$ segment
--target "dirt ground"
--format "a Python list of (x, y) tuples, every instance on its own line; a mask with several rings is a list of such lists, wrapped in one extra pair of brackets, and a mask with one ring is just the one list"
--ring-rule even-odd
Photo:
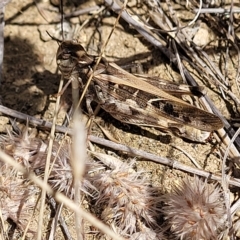
[[(50, 4), (47, 0), (41, 1), (24, 0), (20, 1), (14, 0), (6, 6), (4, 35), (5, 37), (3, 79), (0, 89), (2, 104), (10, 108), (45, 120), (52, 121), (58, 87), (61, 76), (57, 69), (56, 58), (58, 43), (51, 39), (46, 33), (46, 29), (53, 37), (60, 38), (60, 28), (58, 8)], [(106, 129), (122, 144), (164, 157), (176, 160), (186, 165), (194, 167), (190, 159), (183, 152), (187, 152), (203, 169), (216, 174), (220, 172), (222, 161), (219, 157), (219, 149), (214, 147), (216, 142), (214, 139), (205, 143), (195, 143), (175, 136), (169, 132), (165, 133), (152, 128), (142, 128), (131, 125), (123, 124), (101, 110), (95, 120)], [(160, 51), (153, 47), (123, 20), (120, 20), (105, 50), (104, 57), (110, 61), (119, 61), (123, 62), (141, 53), (144, 57), (140, 60), (145, 73), (181, 84), (181, 77), (177, 71), (172, 68), (171, 64)], [(111, 30), (117, 16), (110, 11), (103, 15), (99, 14), (84, 15), (70, 19), (71, 31), (75, 32), (70, 37), (78, 40), (87, 50), (91, 54), (97, 55)], [(144, 169), (153, 186), (158, 187), (162, 193), (169, 192), (187, 173), (159, 164), (137, 158), (136, 169)], [(64, 113), (69, 107), (71, 103), (71, 92), (69, 88), (64, 95), (61, 102), (62, 106), (58, 119), (58, 125), (64, 121)], [(231, 115), (226, 111), (225, 104), (219, 95), (208, 89), (208, 94), (227, 119)], [(91, 134), (104, 137), (97, 124), (93, 124)], [(88, 1), (81, 4), (77, 7), (83, 9), (95, 5), (95, 2)], [(2, 125), (12, 126), (9, 118), (2, 116)], [(43, 139), (48, 139), (48, 132), (39, 130), (38, 135)], [(71, 12), (75, 7), (72, 5), (63, 7), (65, 12)], [(113, 151), (97, 146), (95, 148), (107, 153)], [(3, 135), (5, 127), (1, 127)], [(118, 152), (119, 158), (123, 154)], [(176, 146), (181, 148), (183, 150), (176, 149)], [(58, 239), (62, 239), (61, 235)]]

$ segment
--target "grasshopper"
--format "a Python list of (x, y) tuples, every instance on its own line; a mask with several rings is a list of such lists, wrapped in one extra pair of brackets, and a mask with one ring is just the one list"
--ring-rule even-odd
[(94, 73), (92, 72), (98, 58), (88, 54), (85, 50), (82, 45), (74, 41), (63, 41), (59, 46), (56, 57), (58, 66), (64, 78), (72, 82), (73, 96), (73, 104), (75, 108), (79, 97), (79, 91), (84, 87), (89, 76), (93, 73), (93, 78), (86, 94), (86, 105), (89, 113), (92, 114), (91, 102), (95, 102), (113, 117), (121, 122), (141, 126), (148, 126), (166, 130), (169, 130), (179, 136), (193, 141), (204, 142), (212, 131), (222, 128), (223, 124), (218, 116), (189, 104), (181, 99), (181, 95), (200, 93), (202, 90), (198, 87), (193, 87), (186, 85), (171, 84), (168, 82), (155, 77), (151, 77), (142, 75), (135, 75), (126, 71), (113, 62), (101, 61)]

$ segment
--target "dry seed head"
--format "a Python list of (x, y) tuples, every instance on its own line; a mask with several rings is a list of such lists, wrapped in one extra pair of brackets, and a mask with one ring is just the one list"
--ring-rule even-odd
[(139, 232), (135, 233), (130, 236), (130, 240), (163, 240), (165, 239), (162, 234), (156, 231), (156, 230), (154, 231), (153, 229), (149, 228), (143, 226), (141, 230), (141, 232)]
[(225, 211), (224, 202), (222, 194), (220, 187), (212, 184), (208, 184), (197, 177), (192, 178), (187, 178), (183, 180), (181, 186), (175, 186), (172, 193), (167, 194), (163, 198), (167, 206), (163, 207), (163, 211), (171, 227), (171, 231), (181, 239), (187, 240), (188, 239), (194, 240), (217, 239), (219, 234), (220, 229), (224, 226), (224, 220)]
[[(33, 171), (38, 175), (44, 174), (47, 152), (48, 143), (43, 142), (41, 139), (31, 136), (28, 132), (27, 127), (19, 135), (9, 131), (7, 135), (0, 135), (0, 148), (15, 159), (16, 161), (21, 162), (24, 166)], [(49, 177), (48, 182), (54, 190), (62, 192), (71, 195), (73, 184), (72, 168), (70, 163), (71, 149), (71, 145), (67, 142), (60, 144), (54, 140), (51, 158), (51, 171)], [(92, 186), (89, 181), (85, 178), (82, 184), (81, 190), (87, 193)], [(94, 169), (100, 166), (92, 163), (86, 163), (86, 172)]]
[(98, 189), (99, 193), (98, 197), (95, 199), (98, 210), (102, 209), (101, 217), (103, 221), (111, 225), (112, 229), (117, 229), (117, 232), (123, 236), (129, 237), (133, 234), (142, 231), (140, 225), (153, 229), (158, 227), (156, 219), (157, 220), (160, 212), (159, 205), (160, 200), (157, 196), (157, 190), (149, 185), (148, 181), (144, 177), (142, 172), (129, 171), (134, 163), (123, 163), (112, 170), (108, 170), (105, 172), (97, 174), (93, 177), (93, 185)]
[[(38, 188), (32, 185), (25, 180), (18, 180), (20, 179), (11, 180), (6, 178), (0, 186), (0, 194), (1, 196), (0, 201), (1, 213), (4, 220), (9, 219), (16, 223), (19, 228), (24, 231), (28, 224), (34, 211), (35, 206), (37, 201), (38, 194), (40, 191)], [(32, 220), (29, 229), (28, 227), (28, 232), (35, 233), (36, 231), (36, 224)]]
[[(18, 226), (23, 231), (26, 227), (31, 216), (35, 205), (39, 189), (30, 183), (24, 176), (17, 172), (12, 167), (0, 162), (0, 205), (2, 214), (4, 221), (8, 218), (12, 219)], [(37, 138), (30, 136), (26, 130), (18, 135), (10, 131), (7, 135), (0, 135), (0, 148), (7, 153), (17, 161), (22, 163), (25, 167), (39, 175), (43, 174), (45, 167), (47, 153), (46, 151), (48, 144)], [(63, 192), (67, 195), (73, 197), (73, 188), (72, 190), (73, 182), (72, 169), (70, 164), (71, 148), (70, 144), (65, 143), (61, 146), (58, 142), (54, 142), (52, 152), (51, 160), (52, 168), (49, 177), (48, 182), (55, 190)], [(94, 167), (98, 168), (100, 167), (94, 163), (86, 163), (86, 168), (85, 177), (81, 186), (81, 190), (88, 194), (90, 188), (94, 188), (88, 180), (87, 177), (87, 171), (94, 171)], [(29, 231), (33, 232), (30, 226)]]

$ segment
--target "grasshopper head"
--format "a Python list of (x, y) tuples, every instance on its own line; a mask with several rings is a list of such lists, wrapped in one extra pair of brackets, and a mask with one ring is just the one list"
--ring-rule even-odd
[(92, 63), (93, 62), (93, 58), (87, 54), (83, 46), (78, 43), (74, 41), (65, 41), (60, 44), (60, 45), (57, 52), (56, 58), (59, 69), (64, 76), (70, 76), (73, 70), (75, 70), (78, 68), (80, 69)]

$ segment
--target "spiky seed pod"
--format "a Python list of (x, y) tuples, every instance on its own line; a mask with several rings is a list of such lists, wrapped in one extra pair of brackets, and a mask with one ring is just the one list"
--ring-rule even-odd
[(31, 235), (36, 233), (37, 225), (33, 220), (31, 221), (32, 214), (34, 213), (34, 210), (40, 190), (36, 187), (27, 181), (22, 179), (19, 179), (18, 176), (12, 176), (8, 170), (12, 171), (6, 167), (5, 172), (1, 172), (0, 196), (0, 202), (1, 214), (4, 220), (11, 219), (23, 232), (26, 228), (30, 221), (30, 224), (27, 232)]
[[(18, 134), (9, 131), (7, 135), (0, 135), (0, 148), (6, 153), (13, 157), (17, 161), (21, 163), (30, 170), (34, 171), (37, 175), (41, 175), (45, 170), (48, 143), (43, 142), (42, 140), (30, 135), (26, 126), (26, 128)], [(68, 142), (61, 145), (58, 142), (54, 141), (51, 156), (51, 169), (49, 177), (48, 182), (54, 190), (58, 191), (63, 192), (69, 196), (72, 196), (73, 179), (72, 172), (72, 168), (70, 164), (71, 146)], [(88, 193), (90, 188), (95, 188), (91, 185), (86, 176), (83, 180), (81, 188), (82, 192)], [(94, 171), (95, 168), (99, 168), (99, 165), (92, 162), (86, 162), (86, 173), (89, 171)], [(17, 173), (18, 175), (21, 173)]]
[[(135, 233), (131, 235), (129, 239), (132, 240), (163, 240), (165, 239), (162, 234), (157, 231), (156, 229), (154, 230), (150, 228), (144, 227), (144, 225), (140, 232)], [(159, 228), (158, 230), (160, 230)]]
[[(28, 229), (29, 234), (36, 234), (37, 225), (31, 218), (40, 190), (27, 180), (23, 174), (18, 172), (12, 167), (0, 161), (0, 206), (2, 214), (4, 220), (9, 219), (16, 223), (21, 231), (25, 231), (30, 221), (30, 226)], [(47, 154), (48, 143), (43, 142), (41, 139), (31, 136), (26, 128), (24, 131), (17, 134), (9, 131), (7, 135), (0, 135), (0, 148), (28, 169), (34, 172), (39, 176), (43, 175), (45, 169)], [(68, 142), (61, 145), (58, 142), (54, 141), (51, 156), (51, 169), (48, 180), (48, 183), (54, 190), (64, 192), (69, 198), (74, 198), (73, 177), (70, 158), (71, 154), (71, 146)], [(86, 194), (97, 194), (97, 190), (93, 187), (88, 179), (88, 171), (94, 171), (99, 168), (99, 164), (90, 161), (86, 163), (85, 171), (85, 175), (79, 190), (80, 190)]]
[(163, 209), (164, 213), (173, 233), (181, 239), (188, 240), (206, 240), (217, 239), (220, 233), (220, 229), (224, 226), (224, 216), (226, 213), (222, 193), (220, 188), (213, 184), (208, 184), (197, 177), (191, 178), (189, 177), (182, 181), (181, 186), (175, 186), (172, 192), (164, 196), (163, 199), (167, 205)]
[(93, 185), (98, 189), (99, 193), (98, 197), (95, 199), (97, 208), (102, 211), (101, 215), (101, 219), (112, 226), (117, 232), (123, 236), (130, 236), (133, 234), (141, 231), (141, 225), (149, 227), (157, 227), (156, 219), (158, 218), (160, 211), (158, 207), (159, 201), (157, 194), (157, 190), (149, 185), (148, 181), (144, 177), (142, 172), (136, 172), (131, 168), (133, 164), (122, 163), (117, 165), (114, 170), (108, 170), (102, 173), (96, 174), (93, 178)]

